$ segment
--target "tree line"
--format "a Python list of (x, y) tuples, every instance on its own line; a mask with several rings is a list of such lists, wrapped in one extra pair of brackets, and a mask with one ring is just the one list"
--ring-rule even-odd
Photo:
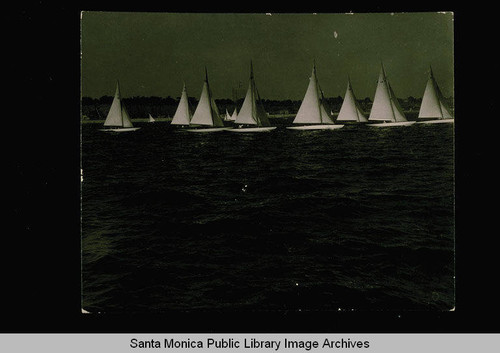
[[(149, 114), (156, 118), (164, 118), (173, 117), (177, 108), (180, 98), (164, 97), (158, 97), (154, 96), (148, 97), (138, 96), (122, 99), (132, 119), (133, 118), (147, 118)], [(113, 96), (103, 96), (99, 98), (82, 97), (81, 104), (81, 111), (83, 119), (98, 120), (105, 119), (113, 100)], [(262, 101), (265, 109), (270, 115), (285, 114), (296, 114), (301, 104), (302, 100), (273, 100), (263, 99)], [(221, 115), (227, 111), (232, 114), (236, 105), (239, 111), (243, 103), (243, 98), (234, 101), (230, 99), (214, 99)], [(399, 99), (400, 104), (405, 111), (414, 111), (419, 109), (422, 99), (410, 96), (406, 99)], [(325, 98), (327, 103), (333, 112), (339, 112), (343, 101), (341, 96)], [(368, 97), (358, 101), (362, 110), (368, 113), (372, 105), (372, 100)], [(193, 97), (189, 97), (188, 100), (194, 110), (199, 100)], [(451, 97), (448, 101), (452, 103)]]

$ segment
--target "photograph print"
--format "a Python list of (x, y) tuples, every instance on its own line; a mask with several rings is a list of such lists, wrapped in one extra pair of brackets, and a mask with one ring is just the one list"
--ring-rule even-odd
[(323, 312), (454, 311), (455, 305), (455, 217), (453, 12), (373, 13), (194, 13), (82, 11), (81, 16), (81, 150), (81, 313), (147, 313), (224, 311)]

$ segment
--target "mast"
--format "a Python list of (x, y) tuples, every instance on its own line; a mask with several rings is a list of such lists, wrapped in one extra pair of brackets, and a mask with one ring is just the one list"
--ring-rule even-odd
[(253, 63), (251, 59), (250, 64), (250, 80), (251, 88), (252, 116), (255, 120), (258, 126), (270, 125), (267, 122), (263, 122), (261, 114), (263, 113), (261, 107), (262, 103), (257, 88), (254, 77), (253, 68)]
[[(316, 70), (315, 60), (313, 60), (313, 74), (314, 76), (316, 89), (318, 97), (317, 104), (318, 102), (318, 107), (320, 119), (320, 122), (322, 125), (323, 121), (321, 109), (321, 99), (323, 96), (321, 89), (320, 91), (319, 83), (317, 79)], [(320, 99), (319, 94), (321, 94), (321, 98)]]
[(313, 66), (313, 74), (315, 82), (316, 93), (318, 108), (319, 112), (320, 124), (334, 124), (334, 122), (328, 114), (327, 110), (331, 109), (330, 108), (329, 106), (325, 107), (326, 103), (327, 104), (325, 99), (324, 94), (319, 84), (319, 81), (317, 77), (315, 61), (314, 59)]
[(431, 65), (429, 65), (430, 75), (429, 79), (432, 81), (432, 85), (433, 85), (436, 92), (438, 96), (438, 104), (441, 117), (442, 118), (444, 117), (442, 108), (441, 103), (441, 98), (439, 95), (439, 94), (436, 89), (437, 88), (437, 84), (434, 78), (432, 69)]
[(123, 106), (121, 100), (121, 95), (119, 87), (119, 81), (117, 78), (117, 84), (118, 98), (119, 96), (118, 100), (120, 111), (120, 115), (121, 125), (123, 128)]
[(206, 80), (208, 91), (210, 110), (212, 122), (212, 126), (218, 126), (223, 127), (224, 125), (219, 115), (219, 112), (212, 95), (208, 80), (208, 74), (206, 66), (205, 65), (205, 70), (206, 76), (205, 80)]
[(391, 110), (392, 112), (393, 120), (395, 123), (396, 119), (396, 118), (393, 105), (392, 104), (392, 99), (391, 91), (389, 88), (389, 83), (388, 83), (384, 67), (382, 61), (381, 64), (381, 69), (383, 74), (383, 78), (387, 92), (389, 97)]
[(358, 108), (356, 99), (354, 94), (352, 88), (350, 80), (350, 78), (349, 74), (347, 75), (348, 81), (348, 90), (352, 91), (351, 92), (352, 97), (354, 101), (354, 105), (357, 121), (360, 122), (360, 120)]
[(256, 84), (253, 72), (253, 65), (251, 61), (251, 80), (253, 85), (254, 105), (256, 120), (258, 124), (258, 126), (270, 126), (270, 123), (262, 101)]
[(445, 117), (443, 111), (442, 101), (443, 99), (441, 92), (433, 75), (433, 73), (431, 65), (429, 65), (430, 73), (430, 78), (434, 87), (435, 90), (438, 97), (438, 104), (441, 116), (441, 119)]
[(212, 126), (214, 126), (214, 114), (212, 104), (212, 97), (210, 88), (208, 80), (208, 74), (206, 66), (205, 67), (205, 81), (207, 86), (209, 102), (210, 111), (212, 123)]
[(251, 103), (252, 101), (251, 107), (251, 111), (252, 117), (254, 117), (258, 127), (259, 125), (259, 121), (256, 113), (255, 112), (255, 102), (254, 91), (255, 87), (253, 79), (253, 67), (252, 60), (250, 60), (250, 76), (251, 96)]
[[(121, 95), (119, 99), (120, 104), (120, 108), (121, 114), (120, 113), (121, 119), (121, 124), (122, 128), (124, 126), (123, 117), (123, 104), (121, 100)], [(117, 79), (117, 87), (119, 87), (119, 82)]]

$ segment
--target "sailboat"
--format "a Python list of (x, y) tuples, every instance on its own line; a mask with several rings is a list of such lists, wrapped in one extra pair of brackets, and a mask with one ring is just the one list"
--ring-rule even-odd
[(453, 117), (450, 112), (450, 108), (448, 107), (433, 75), (432, 69), (430, 66), (430, 71), (429, 78), (427, 82), (422, 101), (419, 112), (418, 119), (423, 119), (417, 122), (419, 123), (453, 123), (454, 121)]
[(408, 121), (405, 116), (401, 107), (387, 79), (383, 65), (382, 63), (374, 99), (369, 118), (368, 121), (382, 121), (384, 123), (368, 124), (368, 126), (380, 127), (403, 126), (414, 124), (414, 121)]
[(153, 123), (151, 122), (155, 122), (155, 120), (151, 115), (150, 113), (149, 116), (148, 122)]
[(346, 91), (342, 105), (338, 116), (336, 121), (351, 122), (364, 123), (368, 121), (361, 109), (355, 95), (351, 84), (349, 76), (348, 78), (348, 82)]
[(335, 124), (327, 112), (331, 110), (326, 107), (326, 103), (321, 89), (316, 76), (316, 67), (314, 63), (308, 87), (303, 100), (295, 118), (292, 124), (303, 124), (301, 125), (287, 127), (287, 129), (298, 130), (309, 130), (332, 129), (342, 128), (344, 125)]
[(229, 116), (228, 120), (231, 121), (235, 121), (237, 117), (237, 109), (236, 104), (232, 115), (230, 116)]
[(184, 83), (179, 103), (173, 118), (171, 122), (171, 125), (189, 126), (192, 116), (192, 109), (188, 99), (187, 91), (185, 83)]
[(264, 132), (276, 129), (276, 127), (270, 126), (268, 118), (256, 86), (253, 74), (253, 66), (251, 61), (250, 66), (250, 80), (248, 89), (242, 106), (235, 120), (236, 128), (227, 129), (227, 131), (236, 132)]
[(119, 82), (117, 80), (117, 84), (114, 98), (107, 116), (104, 123), (104, 128), (99, 131), (112, 132), (124, 132), (135, 131), (141, 128), (139, 127), (134, 127), (130, 119), (129, 115), (121, 98), (120, 90), (119, 86)]
[(224, 121), (230, 121), (230, 115), (226, 107), (226, 112), (224, 117)]
[(194, 132), (213, 132), (222, 131), (226, 129), (221, 119), (210, 89), (208, 79), (208, 74), (205, 67), (205, 81), (202, 90), (201, 96), (193, 116), (190, 122), (192, 129), (188, 129), (187, 131)]

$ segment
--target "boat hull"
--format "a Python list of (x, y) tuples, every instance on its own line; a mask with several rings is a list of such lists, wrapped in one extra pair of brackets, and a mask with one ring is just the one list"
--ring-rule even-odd
[(447, 123), (454, 123), (454, 119), (438, 119), (436, 120), (429, 120), (419, 121), (416, 123), (423, 124), (430, 124)]
[(227, 128), (226, 131), (241, 133), (264, 132), (268, 132), (273, 130), (277, 128), (278, 127), (251, 127), (249, 128)]
[(345, 125), (335, 124), (330, 124), (326, 125), (312, 125), (296, 126), (292, 126), (286, 127), (287, 129), (294, 130), (328, 130), (339, 129), (343, 127)]
[(99, 129), (99, 131), (108, 132), (116, 133), (123, 132), (127, 132), (139, 130), (142, 127), (131, 127), (129, 128), (113, 128), (103, 129)]
[(405, 121), (401, 122), (396, 122), (386, 123), (366, 124), (367, 126), (374, 127), (385, 127), (404, 126), (408, 126), (413, 124), (417, 122), (414, 121)]
[(363, 121), (345, 120), (336, 120), (336, 123), (338, 123), (346, 125), (363, 125), (368, 123), (367, 121)]
[(226, 130), (228, 128), (224, 127), (220, 127), (216, 128), (206, 128), (190, 129), (186, 129), (185, 131), (201, 133), (217, 132)]

